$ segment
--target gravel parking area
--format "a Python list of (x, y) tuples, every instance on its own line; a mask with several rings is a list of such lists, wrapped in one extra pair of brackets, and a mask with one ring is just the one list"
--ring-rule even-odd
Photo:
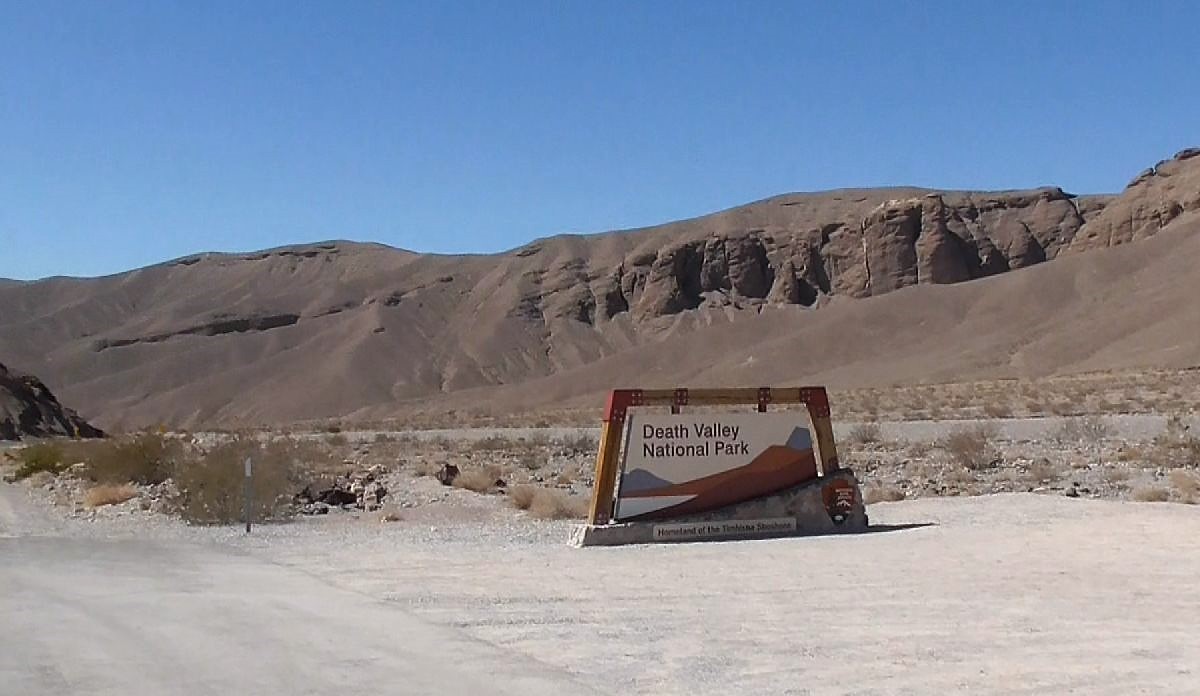
[(579, 550), (563, 546), (567, 524), (514, 521), (498, 526), (410, 524), (315, 534), (282, 528), (278, 537), (241, 540), (236, 544), (341, 586), (398, 604), (426, 619), (555, 666), (602, 691), (645, 694), (924, 694), (937, 692), (1129, 694), (1185, 692), (1195, 684), (1200, 657), (1200, 587), (1193, 581), (1200, 568), (1200, 507), (1079, 500), (1024, 494), (957, 499), (927, 499), (871, 506), (876, 532), (854, 536)]

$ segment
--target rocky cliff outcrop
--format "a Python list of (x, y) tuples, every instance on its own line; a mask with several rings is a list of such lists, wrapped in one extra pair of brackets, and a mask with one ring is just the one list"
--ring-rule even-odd
[(566, 301), (549, 292), (538, 299), (550, 306), (562, 302), (580, 311), (555, 313), (559, 316), (591, 317), (587, 322), (608, 320), (628, 311), (636, 321), (675, 314), (704, 305), (740, 307), (767, 303), (811, 306), (824, 297), (841, 294), (856, 297), (879, 295), (916, 284), (961, 282), (1045, 262), (1067, 247), (1090, 219), (1104, 210), (1105, 198), (1078, 199), (1055, 187), (1032, 191), (1003, 193), (930, 193), (884, 201), (855, 219), (806, 219), (755, 226), (764, 220), (750, 219), (744, 228), (732, 227), (704, 238), (668, 241), (656, 251), (637, 250), (612, 269), (592, 269), (593, 284), (586, 293), (587, 272), (563, 285)]
[(46, 386), (35, 377), (14, 372), (0, 363), (0, 439), (16, 440), (25, 436), (38, 437), (61, 436), (90, 437), (102, 437), (103, 433), (83, 420), (73, 411), (62, 406)]
[(1074, 252), (1123, 244), (1152, 236), (1165, 227), (1180, 219), (1200, 212), (1200, 148), (1190, 148), (1140, 173), (1126, 188), (1124, 192), (1091, 221), (1072, 242), (1070, 250)]

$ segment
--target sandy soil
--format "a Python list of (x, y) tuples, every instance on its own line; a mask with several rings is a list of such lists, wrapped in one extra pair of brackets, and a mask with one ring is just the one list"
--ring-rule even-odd
[[(194, 529), (161, 518), (77, 520), (54, 517), (10, 525), (10, 535), (60, 538), (70, 545), (82, 538), (121, 543), (121, 558), (129, 559), (129, 544), (171, 549), (177, 562), (218, 563), (236, 556), (256, 568), (270, 565), (288, 584), (302, 576), (324, 587), (320, 601), (333, 603), (310, 619), (329, 622), (328, 639), (374, 655), (393, 610), (469, 642), (479, 641), (551, 675), (601, 691), (641, 694), (923, 694), (939, 692), (1004, 693), (1186, 693), (1199, 681), (1200, 655), (1200, 507), (1179, 505), (1101, 501), (1020, 494), (876, 504), (869, 510), (877, 532), (856, 536), (579, 550), (564, 546), (568, 523), (540, 523), (502, 508), (496, 497), (470, 497), (480, 515), (439, 518), (431, 511), (391, 525), (345, 515), (257, 529), (248, 538), (235, 529)], [(307, 651), (312, 632), (273, 630), (280, 650)], [(353, 638), (342, 638), (338, 602), (347, 602), (347, 615), (365, 623)], [(363, 597), (383, 603), (374, 619), (355, 603)], [(40, 552), (22, 557), (27, 565), (52, 557)], [(405, 618), (390, 639), (403, 646)], [(152, 585), (166, 597), (186, 588)], [(2, 604), (5, 626), (18, 607)], [(219, 620), (200, 628), (219, 638)]]
[(607, 691), (650, 694), (911, 693), (1182, 693), (1195, 685), (1200, 658), (1200, 562), (1200, 510), (1192, 506), (1084, 501), (1026, 494), (912, 501), (874, 505), (870, 515), (881, 531), (867, 535), (733, 543), (578, 550), (563, 547), (561, 524), (530, 538), (502, 538), (477, 529), (400, 530), (328, 549), (314, 565), (310, 539), (295, 536), (291, 544), (260, 542), (259, 550), (340, 584), (405, 605), (424, 617), (553, 664)]

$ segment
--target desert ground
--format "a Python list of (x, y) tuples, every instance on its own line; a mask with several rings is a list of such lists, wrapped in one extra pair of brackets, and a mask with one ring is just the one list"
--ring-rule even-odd
[[(0, 485), (0, 615), (11, 650), (0, 651), (0, 675), (21, 694), (326, 693), (331, 689), (388, 693), (882, 694), (972, 693), (1186, 693), (1198, 680), (1200, 611), (1200, 523), (1194, 414), (1142, 414), (1106, 416), (842, 422), (837, 429), (842, 457), (862, 478), (873, 530), (865, 534), (738, 542), (576, 549), (564, 543), (590, 487), (593, 429), (570, 427), (481, 428), (388, 432), (365, 430), (258, 433), (255, 437), (309, 442), (342, 472), (370, 470), (389, 492), (377, 510), (346, 505), (257, 527), (185, 524), (166, 506), (162, 486), (133, 486), (129, 500), (88, 502), (88, 484), (77, 469)], [(559, 507), (517, 509), (515, 491), (525, 485), (554, 492)], [(449, 462), (478, 484), (443, 486), (434, 475)], [(201, 447), (236, 434), (179, 433)]]

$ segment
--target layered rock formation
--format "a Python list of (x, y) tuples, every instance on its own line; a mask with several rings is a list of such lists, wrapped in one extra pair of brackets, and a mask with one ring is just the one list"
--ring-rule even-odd
[(35, 377), (14, 372), (0, 363), (0, 439), (17, 440), (25, 436), (38, 437), (61, 436), (86, 437), (102, 437), (103, 433), (86, 422), (70, 409), (63, 407), (45, 385)]
[[(630, 311), (636, 321), (675, 314), (704, 305), (815, 304), (820, 298), (835, 295), (862, 297), (879, 295), (916, 284), (962, 282), (1040, 263), (1055, 257), (1089, 221), (1103, 211), (1107, 199), (1100, 197), (1076, 198), (1055, 187), (1033, 191), (984, 194), (920, 192), (905, 197), (885, 199), (859, 216), (853, 207), (843, 212), (842, 219), (803, 219), (772, 225), (767, 211), (752, 211), (741, 227), (729, 227), (706, 236), (665, 243), (654, 252), (637, 248), (609, 270), (580, 262), (578, 276), (540, 295), (532, 306), (561, 304), (572, 309), (556, 313), (590, 323)], [(772, 199), (755, 205), (787, 207), (790, 202)]]
[[(1057, 188), (983, 193), (904, 188), (854, 189), (778, 196), (698, 218), (636, 230), (545, 238), (498, 255), (426, 256), (375, 244), (330, 241), (248, 254), (203, 254), (104, 278), (0, 282), (0, 354), (54, 380), (70, 400), (115, 426), (275, 423), (313, 418), (387, 414), (397, 403), (462, 392), (470, 409), (490, 405), (484, 391), (572, 376), (521, 399), (542, 402), (622, 384), (712, 384), (726, 379), (786, 381), (811, 372), (817, 355), (838, 353), (825, 374), (861, 385), (869, 373), (890, 382), (900, 374), (873, 356), (850, 369), (844, 351), (886, 346), (907, 379), (955, 377), (954, 364), (983, 365), (999, 374), (1020, 349), (1016, 370), (1136, 364), (1151, 352), (1160, 364), (1187, 364), (1193, 348), (1191, 327), (1173, 322), (1159, 327), (1141, 305), (1121, 324), (1107, 314), (1115, 300), (1081, 302), (1081, 287), (1107, 293), (1142, 271), (1123, 250), (1088, 273), (1068, 262), (1071, 283), (1039, 269), (1056, 258), (1179, 230), (1175, 244), (1200, 227), (1200, 151), (1187, 150), (1145, 172), (1119, 196), (1073, 196)], [(1107, 354), (1068, 336), (1036, 356), (1026, 346), (1051, 340), (1056, 322), (1032, 329), (1031, 317), (1072, 307), (1084, 319), (1103, 304), (1104, 319), (1093, 326), (1071, 317), (1059, 319), (1119, 347)], [(1000, 317), (975, 327), (984, 343), (935, 360), (930, 355), (944, 347), (928, 332), (951, 330), (969, 318)], [(1159, 287), (1156, 273), (1126, 288), (1135, 297), (1157, 288), (1149, 303), (1180, 295), (1178, 283)], [(891, 294), (899, 316), (863, 318)], [(954, 294), (945, 287), (997, 275), (1019, 276), (1011, 282), (969, 283)], [(1182, 263), (1149, 243), (1154, 262), (1164, 268)], [(984, 301), (978, 285), (1008, 288), (1003, 296)], [(787, 329), (808, 343), (799, 347), (775, 333)], [(893, 345), (899, 334), (909, 335), (910, 354)]]

